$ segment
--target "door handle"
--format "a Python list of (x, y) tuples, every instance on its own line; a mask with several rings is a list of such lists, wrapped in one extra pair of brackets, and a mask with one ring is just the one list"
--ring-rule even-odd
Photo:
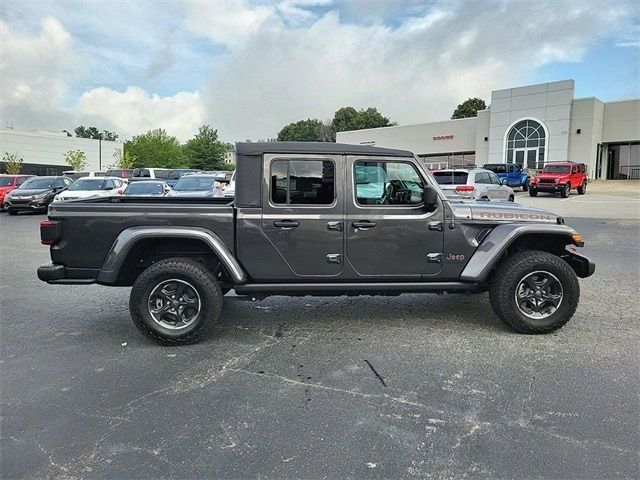
[(357, 229), (363, 230), (375, 228), (376, 224), (375, 222), (367, 221), (357, 221), (352, 223), (352, 226)]
[(299, 222), (294, 220), (285, 220), (281, 221), (275, 221), (273, 222), (273, 226), (278, 228), (289, 229), (294, 228), (299, 226)]
[(342, 232), (343, 229), (342, 222), (336, 221), (329, 221), (331, 222), (327, 222), (327, 229), (331, 231), (337, 231)]

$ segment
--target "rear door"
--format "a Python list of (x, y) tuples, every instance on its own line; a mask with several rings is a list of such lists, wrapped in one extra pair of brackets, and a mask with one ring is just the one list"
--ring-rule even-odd
[(417, 280), (440, 272), (442, 265), (443, 239), (443, 208), (441, 203), (434, 209), (427, 211), (422, 202), (423, 187), (427, 182), (425, 176), (416, 164), (407, 159), (390, 157), (368, 157), (348, 156), (346, 181), (349, 187), (345, 219), (348, 268), (342, 277), (374, 282), (381, 279)]
[(265, 155), (265, 172), (268, 188), (264, 189), (261, 225), (262, 232), (286, 264), (293, 277), (329, 277), (339, 275), (343, 269), (344, 255), (344, 200), (340, 194), (344, 191), (343, 172), (339, 167), (342, 163), (340, 155), (289, 155)]

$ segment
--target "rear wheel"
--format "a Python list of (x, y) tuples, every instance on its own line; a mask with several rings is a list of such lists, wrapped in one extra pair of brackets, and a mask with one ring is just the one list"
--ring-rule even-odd
[(532, 197), (536, 197), (538, 194), (537, 189), (536, 191), (535, 187), (530, 187), (529, 190), (529, 195)]
[(584, 195), (586, 192), (587, 187), (587, 183), (586, 181), (579, 187), (578, 187), (577, 191), (579, 195)]
[(222, 293), (218, 282), (210, 271), (205, 266), (189, 258), (170, 258), (158, 262), (146, 269), (134, 283), (130, 297), (130, 312), (135, 325), (142, 333), (156, 342), (165, 345), (188, 344), (197, 341), (204, 325), (208, 322), (213, 323), (220, 319), (222, 304)]
[(570, 190), (570, 185), (567, 183), (564, 187), (560, 194), (562, 198), (566, 198), (569, 196)]
[(562, 259), (552, 254), (543, 251), (529, 250), (509, 258), (492, 276), (489, 291), (490, 301), (494, 311), (505, 323), (518, 332), (531, 334), (548, 333), (560, 328), (569, 321), (577, 308), (580, 292), (577, 276), (571, 267)]

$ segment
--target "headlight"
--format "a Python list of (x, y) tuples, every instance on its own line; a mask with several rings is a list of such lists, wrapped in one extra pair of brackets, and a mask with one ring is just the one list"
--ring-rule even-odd
[(36, 195), (34, 195), (33, 198), (35, 200), (39, 199), (43, 199), (50, 195), (48, 192), (46, 192)]
[(59, 201), (61, 200), (61, 196), (60, 195), (56, 195), (53, 200), (54, 201)]

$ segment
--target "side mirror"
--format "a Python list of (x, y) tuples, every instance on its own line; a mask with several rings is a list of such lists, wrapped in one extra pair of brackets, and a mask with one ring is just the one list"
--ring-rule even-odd
[(508, 183), (507, 179), (502, 179), (501, 184), (502, 185), (507, 186), (508, 184)]
[(438, 195), (436, 189), (429, 185), (426, 185), (423, 190), (423, 202), (426, 207), (433, 207), (437, 205), (438, 201)]

